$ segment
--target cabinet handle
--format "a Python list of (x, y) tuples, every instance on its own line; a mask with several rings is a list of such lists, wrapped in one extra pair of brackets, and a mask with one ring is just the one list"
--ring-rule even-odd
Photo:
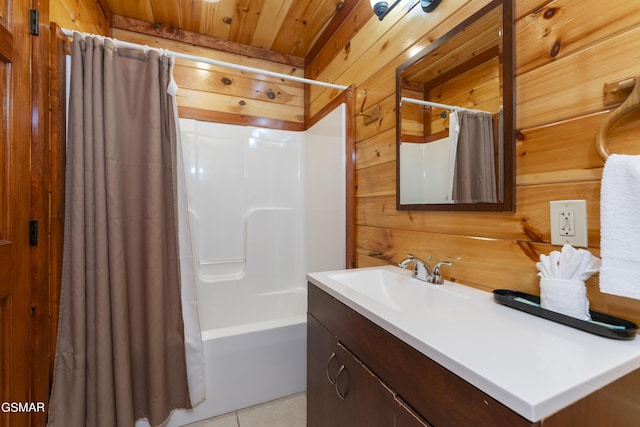
[(337, 378), (336, 376), (336, 379), (332, 379), (329, 372), (330, 365), (333, 359), (336, 357), (336, 353), (334, 351), (327, 362), (326, 370), (326, 374), (329, 382), (333, 385), (335, 385)]
[(335, 390), (338, 395), (340, 399), (345, 400), (347, 395), (348, 391), (343, 394), (340, 392), (338, 384), (339, 378), (342, 373), (345, 369), (345, 365), (341, 365), (341, 366), (336, 376), (335, 383)]

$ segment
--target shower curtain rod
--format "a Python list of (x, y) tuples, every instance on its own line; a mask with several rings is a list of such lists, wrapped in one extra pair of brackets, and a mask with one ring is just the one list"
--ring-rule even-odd
[[(126, 48), (140, 50), (152, 50), (165, 53), (170, 56), (178, 58), (237, 70), (279, 78), (287, 80), (341, 90), (345, 90), (349, 86), (338, 85), (290, 75), (264, 70), (257, 68), (240, 65), (198, 56), (184, 54), (164, 49), (154, 48), (147, 46), (118, 40), (110, 38), (114, 42), (116, 46)], [(103, 40), (109, 37), (92, 34), (77, 32), (83, 36), (97, 37)], [(62, 30), (66, 37), (72, 37), (75, 31), (62, 28)]]
[(462, 107), (457, 106), (453, 106), (445, 104), (428, 101), (425, 101), (413, 98), (406, 97), (402, 97), (400, 102), (404, 102), (411, 103), (426, 106), (435, 107), (450, 110), (462, 111), (477, 112), (487, 113), (487, 111), (470, 109)]

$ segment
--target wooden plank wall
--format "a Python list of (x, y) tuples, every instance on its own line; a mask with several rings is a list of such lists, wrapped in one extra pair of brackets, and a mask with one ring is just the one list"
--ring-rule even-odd
[[(181, 117), (207, 118), (201, 115), (203, 111), (223, 114), (221, 121), (239, 123), (237, 119), (263, 118), (270, 119), (273, 126), (278, 127), (277, 122), (284, 122), (282, 127), (302, 129), (304, 122), (304, 89), (303, 84), (267, 76), (256, 76), (250, 73), (210, 65), (202, 63), (177, 59), (174, 75), (179, 88), (177, 95), (177, 101)], [(112, 32), (114, 38), (140, 44), (168, 49), (173, 51), (266, 70), (300, 77), (304, 77), (304, 69), (264, 60), (255, 59), (231, 53), (219, 51), (114, 28)]]
[(97, 0), (49, 0), (50, 14), (50, 21), (56, 23), (62, 28), (95, 34), (106, 35), (109, 33), (110, 25), (110, 10), (103, 10)]
[[(179, 87), (177, 101), (181, 117), (200, 118), (240, 124), (259, 124), (273, 127), (300, 130), (304, 128), (304, 88), (302, 84), (266, 76), (256, 77), (250, 73), (177, 59), (174, 76)], [(51, 2), (51, 20), (68, 29), (111, 36), (119, 40), (168, 49), (173, 51), (212, 59), (299, 77), (304, 77), (304, 69), (265, 60), (256, 59), (241, 55), (194, 46), (190, 44), (114, 28), (104, 31), (106, 24), (95, 1), (87, 0), (72, 1), (68, 4), (67, 0)]]
[[(599, 198), (602, 163), (592, 147), (596, 131), (608, 113), (602, 102), (603, 83), (634, 76), (640, 72), (640, 2), (604, 2), (593, 0), (516, 0), (516, 126), (517, 130), (516, 177), (516, 213), (408, 212), (395, 210), (395, 68), (414, 52), (427, 45), (486, 4), (487, 0), (447, 0), (433, 13), (426, 15), (412, 2), (404, 2), (381, 22), (374, 17), (363, 20), (364, 5), (358, 6), (315, 58), (308, 58), (307, 75), (337, 84), (356, 84), (356, 111), (362, 115), (379, 105), (382, 115), (378, 122), (365, 126), (361, 115), (356, 115), (356, 260), (359, 267), (396, 263), (410, 253), (425, 258), (432, 254), (435, 260), (451, 260), (455, 266), (443, 270), (446, 278), (483, 289), (510, 288), (539, 295), (535, 264), (539, 256), (560, 248), (550, 245), (549, 200), (583, 199), (587, 201), (589, 250), (599, 256)], [(634, 300), (599, 293), (597, 275), (587, 282), (592, 309), (620, 316), (640, 323), (640, 304)], [(610, 137), (611, 145), (629, 150), (640, 135), (638, 115), (626, 118)], [(313, 87), (310, 91), (310, 112), (318, 111), (334, 93)], [(355, 25), (361, 28), (355, 35), (349, 30)]]

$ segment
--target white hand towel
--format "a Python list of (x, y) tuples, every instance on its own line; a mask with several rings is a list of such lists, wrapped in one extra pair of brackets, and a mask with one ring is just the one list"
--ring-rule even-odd
[(606, 161), (603, 174), (601, 189), (601, 249), (600, 288), (601, 292), (621, 296), (640, 299), (640, 156), (622, 155), (613, 154)]

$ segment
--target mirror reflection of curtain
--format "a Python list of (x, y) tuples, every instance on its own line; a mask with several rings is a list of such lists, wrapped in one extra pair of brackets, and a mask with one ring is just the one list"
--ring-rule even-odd
[(192, 406), (186, 366), (184, 324), (181, 301), (181, 272), (186, 265), (180, 265), (178, 219), (178, 207), (184, 202), (176, 199), (177, 161), (177, 118), (174, 95), (168, 93), (172, 77), (173, 59), (153, 51), (146, 53), (117, 49), (111, 40), (75, 35), (72, 45), (71, 85), (68, 135), (63, 267), (59, 322), (53, 386), (49, 409), (49, 426), (132, 426), (136, 419), (147, 418), (151, 425), (160, 425), (175, 408), (188, 408)]
[(459, 127), (453, 187), (453, 198), (456, 203), (497, 203), (493, 132), (492, 114), (488, 113), (459, 110), (458, 115)]
[(449, 177), (448, 182), (449, 186), (448, 191), (450, 202), (455, 204), (456, 200), (454, 197), (454, 188), (456, 168), (455, 169), (457, 154), (457, 150), (460, 128), (458, 111), (453, 110), (449, 112), (449, 138), (450, 142), (449, 163)]

